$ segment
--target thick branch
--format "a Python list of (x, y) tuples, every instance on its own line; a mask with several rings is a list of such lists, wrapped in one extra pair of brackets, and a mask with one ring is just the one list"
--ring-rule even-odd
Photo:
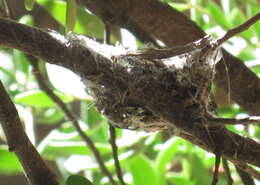
[(57, 185), (59, 184), (56, 180), (55, 176), (48, 168), (35, 148), (32, 144), (24, 131), (16, 109), (5, 90), (1, 82), (0, 83), (0, 97), (1, 101), (0, 106), (0, 121), (7, 139), (8, 147), (9, 145), (9, 150), (15, 153), (19, 160), (22, 165), (29, 182), (33, 185)]
[[(218, 147), (225, 158), (238, 163), (249, 163), (260, 167), (260, 144), (250, 139), (238, 135), (229, 131), (223, 127), (204, 127), (200, 124), (196, 124), (199, 120), (194, 118), (198, 113), (194, 114), (194, 106), (190, 109), (186, 108), (190, 103), (181, 97), (177, 97), (171, 92), (176, 92), (180, 91), (183, 96), (189, 96), (185, 89), (178, 87), (171, 90), (162, 88), (162, 82), (154, 79), (154, 75), (150, 73), (144, 73), (138, 68), (139, 62), (130, 71), (117, 63), (111, 61), (109, 53), (113, 55), (120, 54), (116, 49), (106, 45), (101, 45), (90, 40), (86, 40), (87, 47), (83, 46), (80, 41), (63, 38), (62, 41), (56, 39), (47, 33), (35, 28), (30, 27), (6, 20), (0, 18), (0, 45), (16, 48), (49, 61), (49, 62), (63, 66), (79, 74), (97, 98), (96, 105), (99, 110), (115, 123), (123, 123), (127, 125), (117, 125), (123, 128), (128, 128), (128, 122), (125, 118), (126, 114), (136, 112), (135, 119), (141, 116), (144, 123), (144, 127), (153, 127), (155, 123), (160, 128), (163, 124), (176, 128), (177, 132), (176, 134), (201, 147), (210, 152), (215, 152)], [(174, 77), (167, 73), (166, 76), (162, 76), (166, 81)], [(112, 107), (107, 107), (104, 105), (112, 105)], [(153, 68), (155, 64), (150, 64)], [(142, 114), (139, 115), (141, 110)]]

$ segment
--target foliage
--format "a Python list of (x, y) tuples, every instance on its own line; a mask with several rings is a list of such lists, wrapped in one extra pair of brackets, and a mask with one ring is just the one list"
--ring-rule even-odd
[[(0, 70), (0, 77), (4, 82), (21, 113), (26, 111), (27, 114), (21, 114), (25, 127), (30, 125), (29, 117), (33, 117), (35, 127), (51, 125), (52, 129), (43, 137), (36, 141), (36, 146), (44, 158), (55, 162), (60, 170), (62, 182), (71, 174), (78, 173), (89, 178), (95, 184), (109, 184), (97, 165), (90, 150), (84, 145), (77, 132), (73, 129), (71, 124), (64, 119), (64, 115), (46, 94), (38, 89), (37, 84), (31, 72), (28, 59), (21, 51), (1, 48), (0, 53), (0, 59), (6, 61), (1, 63)], [(122, 130), (117, 129), (117, 142), (119, 146), (119, 157), (125, 180), (128, 184), (139, 185), (165, 185), (169, 184), (182, 185), (209, 184), (213, 173), (214, 161), (214, 156), (191, 144), (179, 138), (170, 136), (165, 133), (153, 133), (149, 134), (141, 132)], [(109, 142), (108, 120), (98, 113), (93, 106), (93, 101), (82, 87), (81, 82), (70, 73), (59, 68), (52, 72), (51, 67), (42, 66), (43, 71), (50, 76), (51, 85), (55, 87), (56, 94), (65, 102), (78, 110), (78, 115), (81, 119), (81, 125), (87, 135), (94, 141), (110, 171), (115, 175), (115, 170)], [(185, 12), (208, 33), (219, 36), (229, 29), (241, 23), (259, 11), (259, 1), (251, 0), (244, 3), (234, 0), (208, 1), (204, 0), (188, 1), (177, 3), (170, 0), (164, 0), (171, 6)], [(76, 9), (73, 1), (67, 1), (73, 4), (66, 9), (66, 2), (59, 0), (36, 0), (44, 8), (61, 24), (61, 31), (66, 27), (68, 31), (73, 30), (77, 33), (89, 35), (103, 40), (104, 25), (101, 20), (79, 5)], [(260, 76), (260, 66), (256, 61), (258, 56), (255, 48), (259, 47), (260, 31), (260, 23), (257, 23), (248, 30), (224, 45), (224, 47), (243, 60), (256, 74)], [(0, 149), (0, 174), (12, 175), (23, 172), (13, 153), (9, 154), (6, 147), (3, 143)], [(246, 115), (237, 105), (233, 104), (229, 106), (223, 105), (219, 107), (218, 112), (221, 117), (235, 117)], [(251, 126), (245, 129), (237, 126), (230, 126), (231, 130), (244, 135), (249, 135), (253, 138), (260, 138), (260, 128)], [(76, 80), (70, 82), (56, 81), (51, 77), (59, 74)], [(226, 185), (227, 178), (221, 168), (220, 174), (219, 185)], [(25, 24), (32, 24), (33, 17), (26, 15), (19, 20)], [(34, 1), (26, 0), (26, 9), (32, 9)], [(65, 185), (71, 185), (71, 179), (77, 180), (78, 176), (70, 176)], [(131, 38), (123, 33), (123, 40), (127, 41)], [(30, 133), (33, 137), (38, 137), (38, 132)], [(235, 185), (241, 184), (239, 179), (235, 178)], [(235, 171), (235, 167), (231, 166), (232, 175)], [(86, 185), (91, 183), (84, 179)]]

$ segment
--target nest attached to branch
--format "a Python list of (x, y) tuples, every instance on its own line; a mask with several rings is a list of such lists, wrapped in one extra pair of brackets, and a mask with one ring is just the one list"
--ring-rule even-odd
[[(91, 78), (86, 81), (86, 85), (90, 88), (96, 104), (97, 109), (110, 120), (114, 126), (126, 129), (135, 129), (147, 131), (156, 131), (164, 129), (172, 129), (177, 127), (172, 122), (178, 124), (178, 120), (183, 119), (189, 122), (193, 122), (197, 120), (204, 120), (209, 117), (212, 110), (211, 103), (211, 85), (214, 77), (215, 65), (220, 59), (222, 55), (219, 48), (214, 47), (214, 43), (209, 35), (200, 40), (184, 46), (168, 50), (152, 49), (148, 50), (143, 53), (129, 53), (117, 55), (113, 55), (111, 60), (113, 63), (110, 72), (114, 79), (105, 79), (101, 77), (105, 74)], [(170, 117), (164, 114), (173, 114)]]

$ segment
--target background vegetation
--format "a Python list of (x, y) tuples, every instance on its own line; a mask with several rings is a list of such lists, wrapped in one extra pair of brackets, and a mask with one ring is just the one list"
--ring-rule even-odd
[[(79, 174), (88, 178), (95, 184), (109, 184), (107, 177), (102, 174), (92, 154), (73, 127), (71, 123), (65, 119), (64, 114), (57, 106), (44, 92), (39, 89), (28, 58), (23, 52), (13, 49), (0, 48), (0, 62), (0, 77), (16, 105), (28, 135), (35, 145), (42, 156), (57, 174), (61, 182), (65, 181), (70, 174)], [(149, 133), (116, 129), (117, 142), (119, 149), (118, 154), (126, 183), (134, 185), (205, 185), (211, 182), (215, 160), (214, 156), (180, 138), (173, 136), (167, 132)], [(85, 132), (92, 140), (100, 152), (107, 167), (115, 176), (115, 169), (111, 150), (109, 128), (109, 121), (95, 110), (92, 98), (77, 77), (69, 71), (56, 66), (40, 63), (40, 70), (49, 80), (48, 84), (63, 101), (67, 103), (80, 120), (81, 125)], [(187, 0), (179, 1), (165, 0), (169, 5), (182, 11), (208, 33), (216, 37), (224, 34), (227, 30), (240, 24), (259, 11), (260, 4), (258, 0), (249, 0), (245, 1), (237, 0)], [(65, 34), (66, 30), (73, 30), (79, 34), (84, 34), (103, 40), (105, 26), (101, 20), (81, 6), (77, 6), (75, 27), (73, 29), (73, 20), (66, 19), (66, 12), (68, 18), (76, 9), (67, 10), (67, 2), (60, 0), (37, 0), (37, 3), (45, 9), (58, 23), (58, 31)], [(260, 72), (259, 54), (260, 23), (257, 23), (248, 30), (224, 44), (224, 48), (241, 59), (259, 76)], [(0, 184), (7, 179), (10, 185), (14, 176), (22, 175), (22, 168), (14, 154), (9, 152), (5, 143), (4, 135), (0, 133)], [(243, 117), (247, 115), (238, 105), (233, 103), (220, 89), (213, 87), (218, 106), (218, 113), (220, 117)], [(124, 46), (135, 48), (143, 45), (124, 29), (112, 28), (112, 43), (121, 42)], [(254, 126), (227, 126), (234, 132), (260, 140), (260, 127)], [(28, 11), (19, 17), (19, 22), (30, 25), (35, 25), (35, 17)], [(242, 184), (234, 166), (229, 164), (234, 185)], [(219, 180), (219, 185), (227, 184), (228, 179), (221, 166)], [(31, 9), (31, 4), (26, 4), (26, 9)]]

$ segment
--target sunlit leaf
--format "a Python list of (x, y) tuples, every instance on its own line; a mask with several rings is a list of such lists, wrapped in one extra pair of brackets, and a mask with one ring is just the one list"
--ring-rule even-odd
[(219, 24), (223, 27), (227, 29), (231, 28), (231, 24), (228, 22), (227, 17), (226, 18), (219, 6), (212, 1), (211, 0), (208, 4), (208, 9), (210, 14), (210, 18), (211, 17)]
[(41, 123), (48, 124), (55, 124), (60, 121), (64, 119), (64, 113), (60, 108), (53, 106), (55, 107), (45, 108), (46, 107), (38, 108), (37, 106), (37, 111), (36, 109), (34, 113), (35, 115), (35, 123), (38, 123), (43, 124)]
[[(19, 94), (14, 98), (15, 102), (19, 103), (36, 107), (48, 107), (55, 106), (56, 104), (51, 98), (42, 91), (38, 90), (33, 90), (35, 91), (29, 91)], [(68, 102), (72, 100), (71, 97), (69, 97), (59, 92), (55, 91), (55, 94), (64, 102)]]
[(72, 175), (68, 177), (66, 181), (66, 185), (93, 185), (93, 183), (86, 178), (82, 176), (76, 175)]
[(17, 158), (14, 153), (9, 152), (8, 150), (2, 147), (0, 149), (0, 173), (3, 174), (9, 175), (13, 174), (22, 173), (22, 168)]
[[(71, 155), (76, 155), (74, 154), (81, 155), (92, 155), (92, 153), (88, 148), (84, 142), (66, 141), (51, 141), (48, 145), (47, 144), (42, 152), (42, 153), (45, 158), (51, 160), (56, 159), (62, 157), (68, 157)], [(111, 147), (108, 145), (97, 143), (95, 143), (95, 145), (98, 149), (101, 154), (110, 154), (111, 150)]]
[(172, 2), (167, 3), (174, 8), (180, 11), (184, 11), (191, 8), (191, 6), (190, 6), (186, 3), (180, 3)]
[(33, 22), (33, 17), (30, 15), (25, 15), (21, 17), (18, 21), (20, 23), (32, 26), (34, 21)]
[[(88, 12), (83, 8), (81, 7), (77, 7), (77, 16), (74, 29), (74, 32), (81, 34), (85, 34), (96, 37), (97, 38), (103, 38), (103, 34), (104, 26), (101, 20), (94, 15)], [(50, 0), (37, 0), (37, 2), (47, 10), (59, 23), (65, 27), (66, 23), (66, 11), (67, 7), (66, 2), (59, 0), (54, 0), (56, 1)]]
[(190, 179), (185, 178), (187, 177), (174, 175), (173, 176), (169, 178), (169, 180), (172, 184), (177, 185), (196, 185), (195, 181)]
[(33, 9), (35, 2), (35, 0), (24, 0), (25, 6), (25, 8), (29, 11), (31, 11)]
[[(182, 141), (183, 140), (174, 138), (167, 141), (167, 142), (163, 144), (162, 149), (160, 150), (156, 159), (156, 171), (158, 175), (159, 176), (163, 176), (166, 172), (166, 167), (170, 162), (171, 161), (175, 159), (175, 155), (177, 154), (178, 150), (178, 148), (182, 142)], [(167, 185), (166, 180), (166, 178), (158, 178), (159, 183), (157, 184), (162, 185)]]
[[(27, 58), (25, 54), (22, 52), (18, 50), (14, 49), (13, 52), (13, 60), (15, 64), (16, 69), (19, 71), (23, 72), (24, 74), (28, 74), (29, 70), (29, 63)], [(32, 26), (33, 24), (33, 17), (29, 15), (25, 15), (23, 16), (19, 19), (19, 23), (20, 23)]]
[(18, 50), (14, 49), (13, 52), (13, 58), (15, 65), (15, 66), (17, 69), (18, 70), (26, 74), (27, 73), (29, 72), (29, 63), (27, 58), (24, 53)]
[(142, 155), (138, 155), (130, 160), (129, 163), (129, 168), (131, 173), (133, 177), (133, 184), (136, 185), (143, 185), (147, 184), (152, 185), (156, 185), (157, 183), (157, 175), (155, 172), (155, 171), (154, 167), (149, 159)]

